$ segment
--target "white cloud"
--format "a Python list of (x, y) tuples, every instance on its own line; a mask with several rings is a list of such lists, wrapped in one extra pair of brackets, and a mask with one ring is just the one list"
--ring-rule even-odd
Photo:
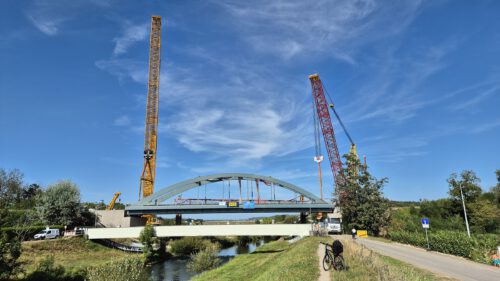
[(115, 119), (113, 123), (116, 126), (130, 126), (131, 124), (131, 122), (128, 116), (124, 115)]
[(54, 36), (60, 33), (62, 24), (76, 17), (84, 6), (89, 4), (103, 8), (110, 6), (110, 0), (73, 0), (69, 1), (63, 0), (34, 0), (28, 7), (25, 12), (26, 17), (30, 20), (35, 27), (43, 33), (49, 36)]
[(314, 53), (327, 54), (349, 62), (355, 62), (352, 57), (359, 47), (378, 39), (385, 38), (399, 33), (415, 18), (421, 5), (421, 1), (399, 1), (386, 5), (382, 5), (373, 0), (359, 0), (355, 1), (345, 0), (332, 1), (328, 0), (308, 1), (268, 1), (263, 0), (250, 2), (234, 1), (223, 1), (215, 2), (232, 16), (233, 24), (256, 51), (275, 55), (287, 59), (303, 54), (310, 57)]
[(113, 39), (114, 42), (116, 43), (113, 52), (114, 55), (118, 55), (126, 53), (133, 44), (137, 42), (144, 41), (147, 37), (149, 33), (149, 24), (147, 23), (136, 25), (132, 25), (127, 23), (124, 27), (124, 30), (122, 35)]
[(65, 20), (62, 18), (46, 18), (38, 14), (38, 15), (34, 14), (36, 15), (27, 15), (30, 20), (35, 26), (38, 29), (42, 32), (47, 35), (52, 36), (56, 35), (59, 31), (59, 25)]
[(475, 91), (468, 91), (469, 95), (473, 95), (473, 97), (464, 101), (457, 103), (454, 104), (449, 107), (450, 110), (455, 111), (467, 109), (481, 102), (490, 96), (495, 93), (500, 89), (500, 85), (489, 85), (489, 87), (483, 91), (479, 92)]

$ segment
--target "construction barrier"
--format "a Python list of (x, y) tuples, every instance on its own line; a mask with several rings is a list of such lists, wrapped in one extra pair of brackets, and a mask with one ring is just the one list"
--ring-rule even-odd
[(357, 236), (361, 238), (365, 238), (369, 236), (368, 235), (367, 230), (358, 230), (357, 232)]

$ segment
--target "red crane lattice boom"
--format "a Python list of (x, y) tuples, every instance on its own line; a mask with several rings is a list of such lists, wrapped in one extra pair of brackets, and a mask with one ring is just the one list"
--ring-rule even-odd
[(313, 99), (318, 120), (320, 124), (323, 137), (335, 183), (335, 192), (336, 194), (341, 183), (341, 178), (339, 174), (342, 168), (342, 164), (340, 156), (335, 137), (334, 129), (329, 112), (328, 106), (323, 89), (323, 85), (317, 73), (309, 76), (311, 82)]

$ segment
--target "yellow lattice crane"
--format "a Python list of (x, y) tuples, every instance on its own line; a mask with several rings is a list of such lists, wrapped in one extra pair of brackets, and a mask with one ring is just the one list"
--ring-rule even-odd
[[(151, 16), (151, 23), (150, 44), (149, 55), (148, 88), (146, 110), (145, 132), (144, 161), (140, 182), (139, 199), (144, 198), (150, 195), (154, 192), (155, 173), (156, 165), (157, 141), (158, 116), (159, 94), (160, 63), (161, 43), (161, 16)], [(146, 215), (149, 224), (152, 223), (153, 215)]]
[(116, 192), (112, 199), (108, 205), (106, 209), (107, 210), (113, 210), (116, 200), (117, 200), (121, 193), (120, 192)]

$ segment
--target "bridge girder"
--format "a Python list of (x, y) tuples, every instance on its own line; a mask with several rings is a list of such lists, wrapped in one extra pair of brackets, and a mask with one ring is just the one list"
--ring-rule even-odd
[(310, 199), (313, 203), (327, 203), (312, 193), (292, 184), (272, 177), (253, 174), (241, 173), (223, 173), (219, 174), (214, 174), (205, 176), (201, 176), (183, 181), (162, 189), (147, 197), (138, 202), (137, 206), (157, 205), (162, 202), (193, 188), (216, 182), (231, 180), (258, 180), (261, 182), (273, 183), (272, 184), (302, 195), (306, 198)]

